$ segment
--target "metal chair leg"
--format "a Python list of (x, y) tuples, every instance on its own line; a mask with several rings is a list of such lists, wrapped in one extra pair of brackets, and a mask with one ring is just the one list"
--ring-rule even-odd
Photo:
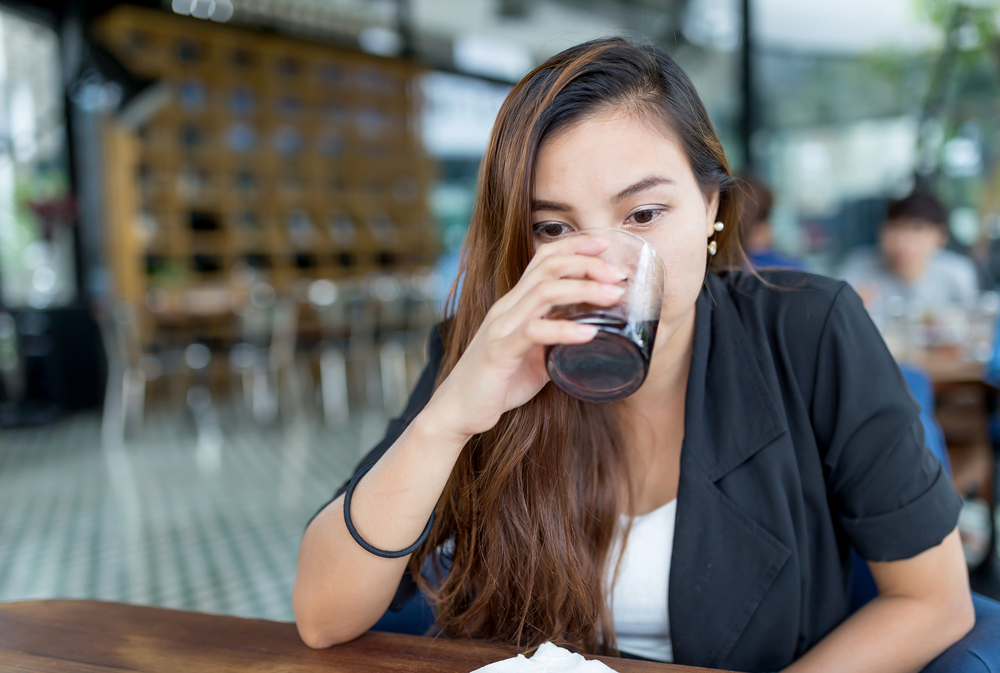
[(405, 350), (400, 340), (395, 338), (390, 338), (383, 342), (379, 350), (379, 359), (384, 412), (387, 416), (394, 417), (401, 413), (405, 405), (408, 392), (407, 385), (406, 358)]
[(348, 385), (346, 359), (342, 350), (335, 346), (328, 346), (322, 350), (320, 361), (320, 386), (324, 419), (328, 427), (340, 423), (347, 423), (350, 419), (350, 410), (348, 398)]

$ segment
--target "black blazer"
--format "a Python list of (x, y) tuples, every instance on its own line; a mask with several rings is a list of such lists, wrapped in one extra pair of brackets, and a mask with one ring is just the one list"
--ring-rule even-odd
[[(909, 558), (937, 544), (956, 526), (960, 502), (943, 468), (926, 447), (918, 408), (902, 375), (854, 291), (845, 283), (798, 272), (763, 273), (770, 286), (750, 274), (738, 272), (708, 277), (697, 302), (693, 357), (689, 377), (668, 605), (675, 663), (743, 671), (781, 669), (806, 652), (848, 616), (851, 546), (866, 560), (887, 561)], [(390, 422), (385, 439), (362, 460), (359, 469), (378, 460), (429, 400), (443, 351), (437, 336), (432, 337), (428, 364), (401, 417)], [(405, 575), (392, 606), (398, 609), (417, 593), (411, 577)]]

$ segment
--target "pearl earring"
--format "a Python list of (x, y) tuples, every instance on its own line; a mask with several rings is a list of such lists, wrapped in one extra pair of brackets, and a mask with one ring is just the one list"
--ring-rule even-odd
[[(717, 253), (718, 246), (716, 241), (712, 240), (708, 245), (708, 250), (710, 255), (713, 256)], [(725, 226), (724, 223), (720, 221), (716, 221), (713, 226), (715, 232), (722, 232)]]

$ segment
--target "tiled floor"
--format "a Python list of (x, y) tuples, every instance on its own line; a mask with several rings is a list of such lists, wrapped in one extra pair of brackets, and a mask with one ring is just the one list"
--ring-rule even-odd
[(284, 428), (262, 430), (222, 419), (223, 434), (197, 433), (187, 414), (153, 413), (139, 436), (120, 445), (101, 445), (101, 416), (89, 413), (69, 417), (52, 427), (3, 431), (0, 435), (0, 600), (58, 597), (86, 597), (280, 620), (292, 620), (290, 599), (299, 539), (309, 517), (343, 481), (360, 455), (360, 446), (369, 447), (381, 437), (385, 419), (373, 416), (333, 432), (301, 418)]

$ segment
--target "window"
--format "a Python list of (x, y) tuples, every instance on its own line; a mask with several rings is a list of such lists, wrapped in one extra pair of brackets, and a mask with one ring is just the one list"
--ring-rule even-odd
[(64, 305), (73, 301), (76, 291), (71, 203), (68, 188), (65, 127), (57, 35), (51, 29), (6, 11), (0, 11), (0, 137), (10, 141), (0, 143), (0, 296), (5, 306), (42, 308)]

